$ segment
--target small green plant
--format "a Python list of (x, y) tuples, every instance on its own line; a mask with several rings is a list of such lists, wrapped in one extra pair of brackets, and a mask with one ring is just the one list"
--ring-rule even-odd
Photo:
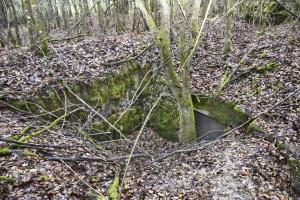
[(14, 178), (6, 176), (0, 176), (0, 182), (8, 183), (12, 183), (16, 181)]
[(246, 131), (247, 134), (252, 134), (256, 132), (262, 132), (262, 130), (257, 124), (255, 120), (253, 121), (247, 126)]
[(285, 149), (286, 149), (286, 144), (284, 142), (280, 141), (276, 141), (275, 145), (278, 150), (281, 151)]
[(24, 155), (28, 157), (35, 157), (39, 156), (35, 153), (29, 150), (25, 150), (23, 151), (23, 155)]
[(4, 148), (0, 148), (0, 156), (8, 155), (11, 154), (12, 150), (11, 149), (7, 147), (2, 147)]
[(261, 93), (262, 92), (262, 88), (258, 85), (261, 85), (259, 84), (260, 78), (253, 78), (251, 81), (251, 86), (252, 90), (250, 96), (259, 96)]
[(50, 179), (51, 178), (47, 175), (42, 175), (44, 176), (40, 176), (40, 180), (43, 182), (48, 182)]
[(271, 62), (263, 66), (257, 68), (257, 71), (261, 73), (265, 73), (264, 74), (270, 71), (272, 71), (279, 67), (279, 64), (275, 62)]
[(119, 195), (118, 191), (119, 185), (119, 176), (116, 175), (112, 184), (109, 189), (108, 193), (111, 200), (119, 200)]

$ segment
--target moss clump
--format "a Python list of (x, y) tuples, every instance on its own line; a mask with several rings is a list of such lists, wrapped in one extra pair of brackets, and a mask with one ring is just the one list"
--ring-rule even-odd
[(4, 148), (0, 148), (0, 156), (10, 155), (12, 152), (12, 150), (8, 147), (2, 147)]
[(281, 141), (277, 140), (275, 144), (275, 147), (280, 151), (285, 150), (287, 146), (283, 141)]
[(19, 133), (14, 135), (10, 137), (10, 140), (14, 140), (14, 141), (18, 140), (23, 136), (25, 136), (23, 135), (32, 129), (32, 126), (28, 126), (26, 127), (19, 132)]
[(179, 119), (179, 112), (177, 106), (173, 101), (171, 98), (166, 98), (161, 101), (160, 101), (156, 107), (153, 112), (150, 121), (149, 119), (150, 124), (150, 128), (151, 127), (162, 137), (168, 140), (173, 141), (178, 141)]
[(14, 178), (6, 176), (0, 176), (0, 182), (9, 183), (14, 183), (16, 180)]
[(262, 91), (261, 87), (256, 87), (252, 92), (250, 95), (251, 96), (259, 96), (260, 95)]
[[(125, 113), (115, 126), (123, 133), (123, 134), (128, 135), (135, 131), (134, 130), (140, 126), (142, 121), (143, 121), (143, 116), (142, 109), (138, 106), (134, 106)], [(98, 122), (93, 123), (91, 128), (92, 132), (93, 133), (98, 132), (105, 132), (110, 129), (111, 134), (103, 134), (97, 135), (92, 137), (97, 140), (106, 140), (111, 138), (109, 137), (117, 138), (121, 137), (120, 136), (118, 132), (110, 127), (106, 122), (102, 121)], [(108, 121), (112, 124), (113, 124), (117, 121), (121, 114), (121, 112), (117, 112), (108, 117)]]
[(272, 134), (268, 134), (270, 135), (267, 135), (264, 139), (272, 143), (276, 140), (276, 135)]
[(98, 175), (96, 176), (92, 176), (91, 178), (91, 182), (96, 183), (98, 183), (100, 181), (100, 177)]
[(48, 182), (50, 179), (51, 178), (47, 175), (43, 175), (38, 178), (43, 182)]
[(194, 106), (196, 109), (200, 109), (208, 111), (210, 116), (226, 126), (236, 126), (241, 124), (248, 120), (248, 116), (236, 103), (232, 102), (227, 102), (223, 100), (218, 97), (212, 96), (208, 96), (208, 97), (201, 95), (192, 95)]
[(292, 158), (288, 159), (288, 165), (290, 168), (291, 172), (292, 186), (295, 191), (299, 193), (300, 191), (300, 160), (294, 159), (295, 158)]
[(275, 147), (280, 151), (285, 150), (286, 148), (286, 143), (283, 143), (285, 142), (279, 140), (276, 136), (277, 135), (271, 134), (269, 135), (267, 135), (264, 139), (270, 142), (271, 143), (275, 143)]
[(118, 191), (119, 183), (119, 176), (115, 176), (114, 180), (108, 191), (109, 196), (111, 200), (119, 200), (119, 195)]
[(247, 126), (246, 131), (247, 134), (253, 134), (258, 132), (262, 132), (262, 129), (258, 126), (257, 125), (256, 121), (255, 120), (253, 121)]
[(257, 71), (261, 73), (266, 73), (270, 71), (272, 71), (278, 68), (279, 66), (279, 64), (275, 62), (271, 62), (263, 66), (257, 68)]
[(28, 150), (24, 150), (23, 152), (23, 156), (24, 155), (28, 157), (37, 157), (38, 155), (32, 151)]

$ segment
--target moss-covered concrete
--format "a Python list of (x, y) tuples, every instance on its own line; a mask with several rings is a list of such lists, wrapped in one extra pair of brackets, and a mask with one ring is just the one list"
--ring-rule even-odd
[(205, 110), (208, 111), (208, 115), (226, 126), (236, 126), (241, 124), (248, 120), (248, 116), (249, 117), (245, 111), (239, 107), (237, 103), (233, 102), (227, 102), (215, 96), (193, 95), (193, 99), (194, 107), (197, 109)]
[(178, 141), (179, 120), (179, 112), (177, 106), (174, 102), (175, 101), (171, 97), (167, 97), (160, 101), (157, 106), (154, 110), (150, 120), (149, 121), (149, 125), (162, 137), (168, 140), (173, 141)]
[[(87, 82), (77, 82), (68, 84), (72, 91), (87, 103), (99, 111), (102, 115), (106, 117), (110, 123), (114, 124), (121, 114), (127, 107), (134, 93), (137, 89), (150, 66), (148, 65), (140, 66), (131, 62), (129, 68), (118, 73), (103, 77), (96, 78)], [(32, 112), (38, 114), (45, 113), (43, 109), (49, 112), (55, 111), (54, 114), (61, 117), (64, 113), (65, 103), (69, 104), (81, 104), (81, 102), (61, 86), (57, 85), (56, 88), (52, 88), (39, 94), (34, 97), (21, 99), (14, 99), (9, 102), (19, 109)], [(236, 103), (226, 102), (217, 97), (212, 96), (208, 97), (201, 95), (193, 95), (193, 103), (196, 109), (208, 110), (210, 116), (226, 126), (235, 126), (240, 124), (248, 119), (247, 115)], [(162, 87), (168, 88), (163, 80), (156, 80), (156, 82), (151, 82), (143, 92), (140, 98), (123, 116), (118, 122), (116, 126), (123, 134), (128, 135), (139, 129), (144, 119), (150, 108), (153, 96), (159, 95)], [(171, 97), (164, 97), (155, 108), (149, 121), (148, 126), (154, 129), (160, 136), (172, 141), (178, 141), (179, 121), (180, 123), (178, 107), (175, 100)], [(94, 139), (101, 140), (106, 140), (120, 137), (119, 133), (113, 129), (98, 116), (94, 116), (92, 121), (90, 121), (90, 127), (85, 128), (85, 132), (92, 134)], [(72, 115), (72, 120), (86, 121), (87, 117), (85, 111), (78, 111)], [(145, 85), (149, 80), (151, 73), (150, 73), (143, 84)], [(68, 111), (72, 110), (69, 107)]]
[[(141, 79), (141, 77), (137, 77), (133, 76), (134, 71), (138, 69), (137, 65), (132, 64), (128, 70), (124, 70), (117, 74), (112, 74), (106, 77), (95, 78), (88, 83), (82, 82), (69, 83), (68, 85), (71, 89), (76, 94), (91, 106), (95, 107), (95, 106), (101, 110), (108, 101), (113, 102), (116, 107), (123, 101), (128, 99), (127, 93), (133, 90)], [(39, 114), (47, 112), (59, 111), (52, 113), (56, 115), (60, 115), (64, 113), (64, 107), (66, 102), (76, 104), (81, 103), (73, 95), (63, 88), (63, 85), (58, 84), (55, 88), (47, 89), (42, 91), (34, 96), (30, 97), (23, 96), (19, 99), (15, 99), (2, 97), (5, 101), (9, 103), (14, 107), (20, 110), (29, 111), (35, 114)], [(139, 71), (137, 75), (141, 76), (145, 73), (145, 69), (142, 69), (140, 73)]]
[[(140, 127), (143, 120), (144, 111), (141, 107), (137, 106), (133, 106), (135, 107), (130, 108), (122, 117), (115, 126), (118, 129), (125, 135), (127, 135), (131, 134)], [(110, 128), (109, 124), (103, 121), (98, 121), (91, 124), (91, 133), (95, 133), (92, 137), (97, 140), (106, 140), (119, 138), (120, 136), (118, 132), (112, 128)], [(108, 117), (107, 118), (110, 123), (113, 124), (117, 121), (122, 113), (121, 111), (116, 113), (112, 114)]]

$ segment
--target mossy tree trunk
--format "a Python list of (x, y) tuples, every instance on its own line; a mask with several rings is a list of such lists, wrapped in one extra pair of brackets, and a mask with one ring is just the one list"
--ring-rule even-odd
[[(160, 54), (162, 63), (166, 68), (168, 79), (168, 83), (177, 101), (179, 109), (181, 134), (179, 138), (184, 143), (194, 140), (196, 137), (195, 121), (191, 94), (190, 81), (190, 62), (194, 54), (196, 47), (200, 40), (200, 30), (195, 30), (197, 37), (188, 38), (187, 30), (189, 29), (190, 23), (185, 12), (189, 10), (190, 3), (194, 3), (191, 5), (194, 7), (192, 20), (194, 24), (193, 28), (197, 27), (195, 23), (197, 24), (200, 5), (197, 1), (183, 1), (185, 0), (178, 1), (182, 11), (182, 17), (179, 19), (181, 28), (179, 36), (180, 62), (179, 73), (176, 72), (175, 66), (172, 60), (170, 37), (171, 24), (170, 15), (171, 17), (170, 8), (170, 3), (166, 0), (160, 0), (161, 20), (160, 27), (158, 27), (149, 11), (147, 10), (143, 0), (136, 0), (137, 7), (140, 9), (145, 19), (150, 30), (154, 33), (157, 44), (160, 49)], [(211, 0), (210, 1), (208, 8), (210, 8)]]

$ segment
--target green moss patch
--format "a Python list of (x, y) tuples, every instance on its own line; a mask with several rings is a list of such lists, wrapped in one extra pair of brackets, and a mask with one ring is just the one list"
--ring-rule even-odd
[(171, 98), (166, 98), (159, 102), (157, 106), (154, 110), (150, 120), (150, 127), (151, 127), (162, 137), (168, 140), (173, 141), (178, 141), (179, 120), (179, 112), (177, 106)]
[(266, 73), (270, 71), (272, 71), (278, 68), (279, 66), (279, 64), (275, 62), (271, 62), (263, 66), (257, 68), (257, 71), (261, 73)]
[[(122, 117), (115, 126), (117, 128), (125, 135), (129, 135), (129, 134), (133, 133), (133, 131), (140, 127), (143, 120), (143, 114), (142, 110), (139, 106), (135, 106), (131, 108), (122, 116)], [(102, 132), (104, 134), (98, 134), (93, 136), (94, 139), (99, 140), (107, 140), (113, 138), (119, 138), (120, 136), (118, 132), (112, 128), (110, 128), (109, 124), (103, 121), (101, 121), (93, 123), (91, 129), (92, 133), (100, 133)], [(110, 123), (113, 124), (117, 121), (120, 116), (121, 116), (122, 112), (118, 112), (111, 115), (107, 118)], [(108, 129), (111, 133), (107, 133)]]
[(13, 151), (9, 148), (7, 147), (4, 147), (0, 148), (0, 156), (10, 155), (12, 152)]
[(119, 186), (119, 176), (115, 176), (114, 180), (108, 191), (109, 196), (111, 200), (119, 200), (120, 198), (118, 190)]
[(261, 132), (263, 131), (257, 124), (255, 120), (253, 121), (247, 126), (246, 131), (247, 134), (253, 134), (257, 132)]
[(6, 183), (14, 183), (16, 180), (14, 178), (6, 176), (0, 176), (0, 184), (1, 182)]

